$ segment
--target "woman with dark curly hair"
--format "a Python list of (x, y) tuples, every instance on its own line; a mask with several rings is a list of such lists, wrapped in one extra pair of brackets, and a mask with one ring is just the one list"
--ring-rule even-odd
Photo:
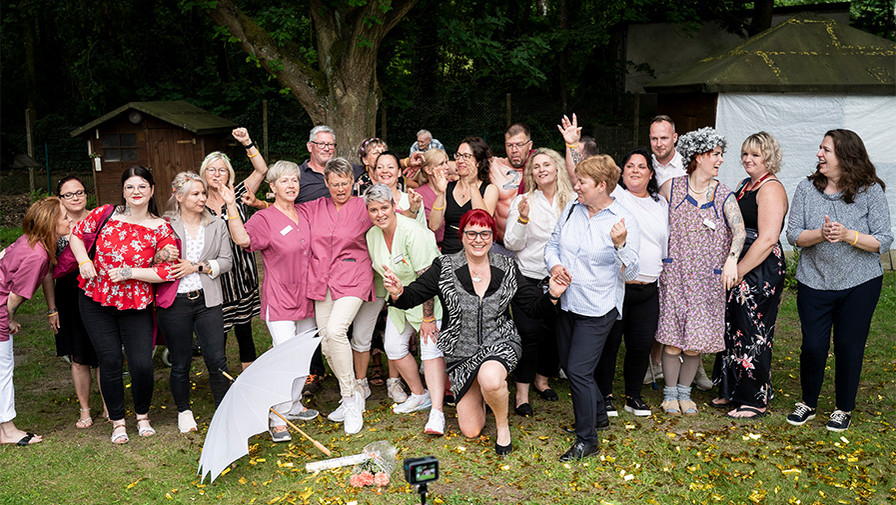
[[(492, 154), (487, 144), (479, 137), (467, 137), (462, 141), (454, 155), (460, 180), (446, 183), (436, 182), (436, 188), (439, 192), (430, 213), (429, 228), (438, 230), (444, 222), (446, 232), (442, 244), (442, 254), (451, 254), (460, 251), (463, 247), (460, 237), (459, 227), (462, 216), (471, 209), (483, 209), (493, 217), (498, 199), (498, 188), (490, 182), (490, 160)], [(436, 174), (436, 179), (441, 180), (443, 174)]]
[(826, 429), (841, 432), (849, 427), (856, 397), (871, 319), (882, 288), (882, 267), (879, 256), (888, 250), (893, 240), (884, 182), (877, 176), (861, 138), (850, 130), (837, 129), (826, 132), (817, 155), (818, 161), (815, 173), (800, 182), (794, 195), (786, 234), (789, 242), (801, 251), (796, 273), (798, 283), (797, 304), (803, 337), (800, 358), (802, 399), (786, 420), (793, 425), (801, 425), (815, 417), (829, 350), (832, 330), (836, 363), (835, 372), (836, 409), (831, 415)]

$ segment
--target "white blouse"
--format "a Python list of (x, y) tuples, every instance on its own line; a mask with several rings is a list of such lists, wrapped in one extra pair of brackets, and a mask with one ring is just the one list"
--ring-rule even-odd
[[(194, 239), (189, 232), (185, 230), (183, 243), (184, 257), (185, 260), (198, 263), (204, 248), (205, 234), (205, 226), (200, 225), (197, 230), (197, 235)], [(179, 281), (177, 293), (186, 293), (192, 291), (202, 290), (200, 275), (197, 271), (184, 277)]]
[(639, 256), (640, 272), (636, 280), (640, 282), (653, 282), (657, 280), (662, 270), (662, 261), (667, 255), (669, 233), (668, 212), (668, 204), (664, 198), (658, 195), (656, 201), (651, 195), (643, 198), (633, 195), (618, 184), (611, 195), (637, 218), (640, 231), (640, 239)]
[(529, 205), (529, 223), (524, 225), (518, 221), (519, 215), (518, 205), (524, 195), (517, 195), (511, 203), (504, 238), (504, 245), (508, 249), (516, 252), (517, 263), (524, 276), (536, 279), (542, 279), (549, 275), (545, 262), (544, 247), (550, 238), (562, 210), (559, 206), (558, 193), (554, 195), (553, 204), (549, 202), (540, 189), (535, 191), (528, 199)]

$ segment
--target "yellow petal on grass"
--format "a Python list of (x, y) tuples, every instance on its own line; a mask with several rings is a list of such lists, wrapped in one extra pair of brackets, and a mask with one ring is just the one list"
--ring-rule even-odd
[(749, 500), (753, 502), (758, 504), (764, 500), (767, 494), (765, 490), (760, 489), (756, 489), (748, 496)]
[(241, 478), (237, 481), (241, 484), (243, 484), (243, 485), (248, 483), (247, 479), (244, 477), (239, 477)]
[(802, 471), (798, 468), (791, 468), (782, 470), (783, 475), (784, 474), (798, 474)]
[(166, 499), (173, 501), (173, 498), (170, 493), (166, 493), (165, 495)]
[(840, 440), (845, 444), (849, 444), (849, 440), (842, 436), (841, 435)]
[(139, 478), (139, 479), (131, 483), (126, 486), (126, 489), (129, 490), (136, 486), (140, 481), (144, 480), (144, 478)]

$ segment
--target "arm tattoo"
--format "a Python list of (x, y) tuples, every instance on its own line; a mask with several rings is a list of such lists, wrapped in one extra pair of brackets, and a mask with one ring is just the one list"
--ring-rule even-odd
[(124, 267), (120, 269), (120, 274), (123, 279), (128, 279), (132, 277), (132, 269), (129, 267)]
[(154, 257), (154, 263), (163, 263), (168, 261), (170, 257), (170, 254), (168, 250), (163, 248), (163, 249), (159, 250)]
[(583, 156), (582, 155), (577, 149), (571, 148), (570, 151), (571, 156), (574, 163), (576, 165), (583, 160)]
[(730, 255), (737, 259), (739, 258), (744, 245), (746, 235), (744, 222), (738, 205), (736, 199), (729, 197), (726, 201), (723, 208), (728, 224), (732, 231), (732, 238), (730, 251)]
[[(434, 299), (429, 299), (422, 304), (423, 318), (429, 318), (434, 317)], [(431, 265), (417, 271), (418, 277), (428, 270)]]

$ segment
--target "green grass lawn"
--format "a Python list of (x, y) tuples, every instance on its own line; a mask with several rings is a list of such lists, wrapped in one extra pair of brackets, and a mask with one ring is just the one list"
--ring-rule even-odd
[[(776, 333), (773, 378), (776, 393), (771, 415), (756, 421), (735, 422), (709, 406), (713, 392), (695, 393), (702, 412), (695, 418), (670, 418), (660, 414), (640, 419), (622, 412), (602, 438), (601, 455), (573, 465), (556, 462), (574, 439), (561, 429), (572, 422), (572, 406), (566, 381), (552, 382), (562, 399), (553, 404), (533, 398), (534, 418), (511, 418), (515, 451), (504, 460), (494, 456), (494, 423), (490, 421), (481, 439), (469, 440), (460, 435), (453, 409), (446, 408), (450, 432), (442, 438), (421, 434), (427, 413), (398, 416), (392, 413), (383, 388), (375, 388), (367, 407), (363, 432), (346, 437), (341, 427), (320, 417), (302, 427), (338, 455), (357, 454), (367, 443), (386, 439), (399, 448), (399, 458), (436, 455), (441, 463), (441, 479), (431, 486), (430, 503), (569, 503), (573, 504), (678, 503), (882, 503), (896, 500), (896, 438), (894, 432), (896, 373), (896, 275), (888, 271), (869, 339), (853, 426), (839, 435), (824, 429), (833, 405), (833, 359), (829, 363), (817, 419), (797, 429), (784, 421), (799, 396), (799, 328), (793, 291), (786, 291)], [(291, 444), (274, 445), (267, 434), (250, 439), (251, 455), (241, 459), (213, 484), (201, 484), (195, 474), (212, 407), (204, 365), (197, 357), (192, 372), (194, 409), (200, 425), (199, 433), (185, 436), (178, 434), (175, 409), (168, 387), (167, 370), (157, 358), (156, 385), (151, 417), (159, 435), (145, 439), (137, 438), (133, 412), (128, 412), (130, 443), (122, 447), (110, 444), (111, 425), (99, 421), (86, 430), (75, 429), (78, 411), (67, 363), (56, 357), (53, 336), (46, 328), (43, 299), (34, 299), (20, 309), (23, 331), (15, 337), (17, 426), (42, 434), (45, 442), (26, 448), (7, 446), (0, 448), (0, 503), (382, 503), (419, 503), (419, 498), (396, 470), (390, 488), (357, 490), (347, 485), (351, 468), (312, 474), (304, 472), (304, 463), (325, 457), (297, 435)], [(326, 413), (336, 407), (338, 388), (335, 379), (328, 376), (321, 393), (307, 404)], [(271, 345), (264, 324), (256, 320), (256, 342), (262, 351)], [(661, 399), (660, 392), (645, 386), (645, 398), (656, 412)], [(230, 370), (238, 368), (236, 342), (228, 341)], [(93, 406), (100, 405), (94, 386)]]

